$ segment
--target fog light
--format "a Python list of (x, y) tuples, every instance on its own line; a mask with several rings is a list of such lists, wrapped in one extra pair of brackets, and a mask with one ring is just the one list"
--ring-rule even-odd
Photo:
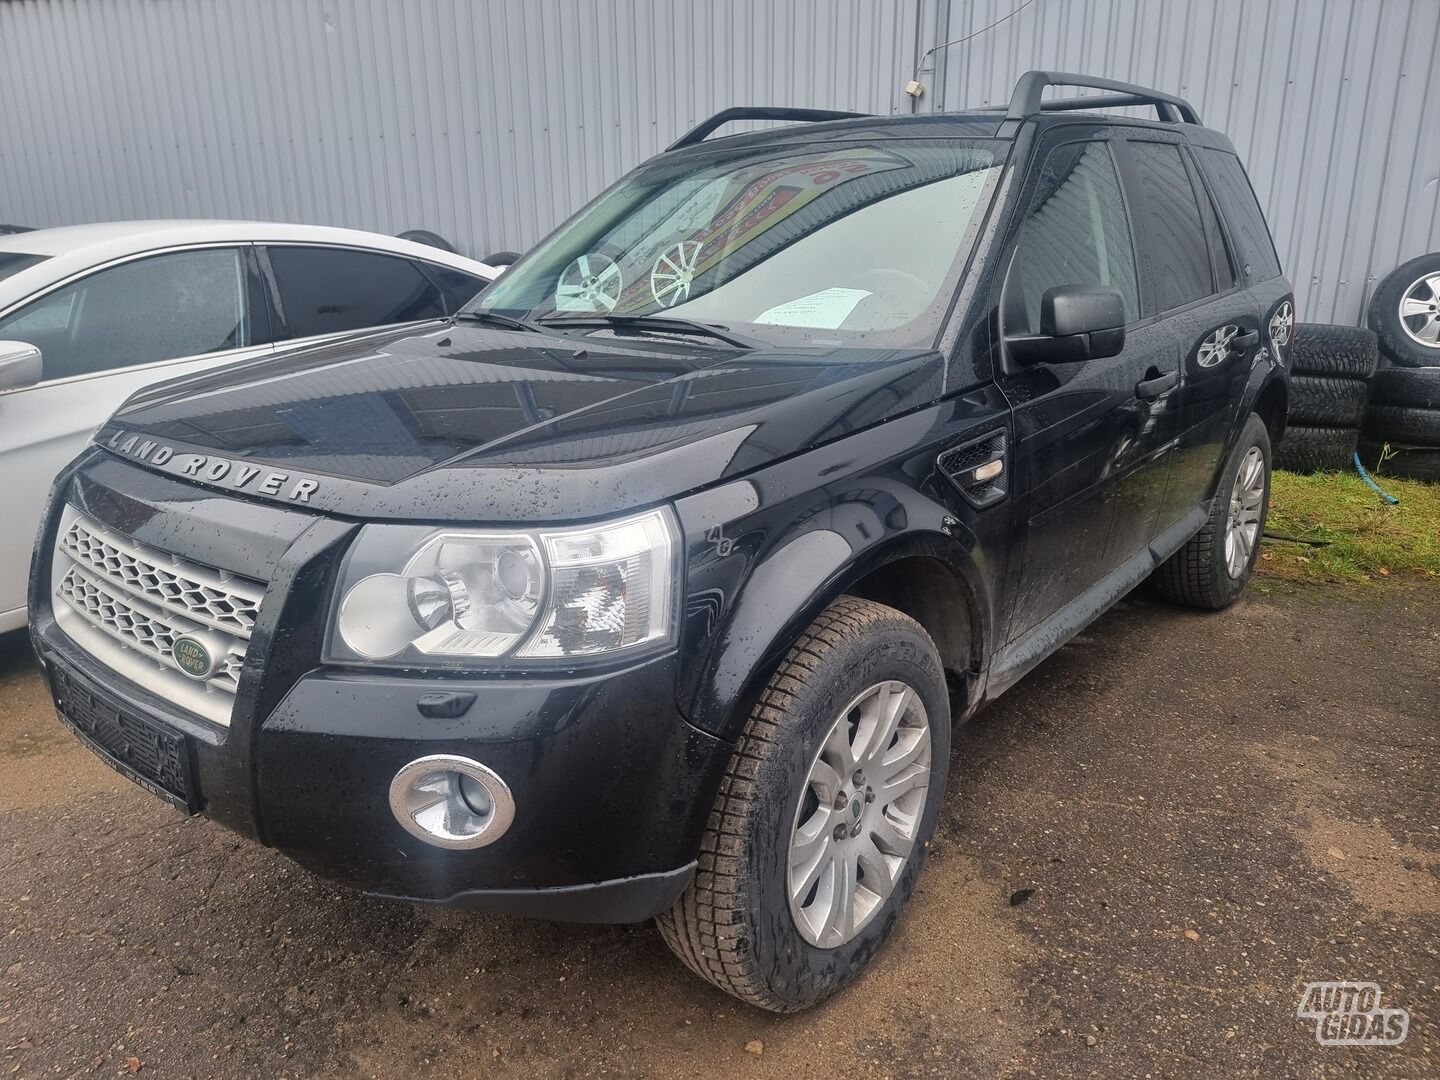
[(449, 849), (472, 849), (491, 844), (506, 832), (514, 817), (514, 800), (506, 784), (491, 769), (471, 759), (448, 755), (431, 755), (412, 761), (400, 770), (390, 784), (389, 799), (392, 812), (403, 828), (426, 843)]

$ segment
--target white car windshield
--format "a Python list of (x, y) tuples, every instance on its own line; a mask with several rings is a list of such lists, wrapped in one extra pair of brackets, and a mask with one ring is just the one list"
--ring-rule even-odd
[(471, 310), (540, 322), (599, 317), (662, 317), (741, 328), (748, 337), (786, 345), (883, 347), (931, 345), (981, 221), (999, 169), (995, 143), (949, 139), (856, 143), (762, 145), (659, 159), (634, 171), (549, 237), (476, 301)]

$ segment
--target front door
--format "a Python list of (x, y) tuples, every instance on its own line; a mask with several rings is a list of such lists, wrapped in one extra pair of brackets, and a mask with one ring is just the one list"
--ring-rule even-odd
[(1052, 146), (1037, 157), (1040, 163), (1021, 198), (1026, 209), (1013, 246), (999, 303), (1002, 338), (1038, 333), (1040, 299), (1048, 289), (1065, 285), (1104, 285), (1120, 291), (1126, 313), (1127, 339), (1119, 355), (1076, 363), (1020, 365), (1003, 356), (999, 384), (1014, 408), (1016, 470), (1022, 487), (1015, 506), (1025, 533), (1023, 554), (1009, 584), (1014, 601), (1006, 638), (1013, 641), (1062, 608), (1145, 546), (1163, 497), (1168, 460), (1166, 449), (1173, 441), (1173, 400), (1178, 358), (1173, 339), (1155, 326), (1140, 326), (1142, 310), (1133, 236), (1113, 151), (1101, 128), (1094, 137)]

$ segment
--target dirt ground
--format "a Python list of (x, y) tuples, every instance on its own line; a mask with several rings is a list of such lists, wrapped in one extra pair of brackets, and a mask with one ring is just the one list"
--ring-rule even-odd
[[(1134, 600), (1117, 608), (958, 735), (947, 804), (930, 863), (899, 932), (872, 970), (844, 995), (807, 1014), (777, 1018), (737, 1004), (693, 978), (666, 951), (652, 927), (583, 927), (519, 921), (373, 901), (339, 889), (201, 819), (188, 820), (104, 768), (57, 725), (23, 639), (0, 639), (0, 1076), (199, 1076), (841, 1076), (1440, 1076), (1440, 587), (1391, 584), (1364, 592), (1292, 590), (1272, 582), (1226, 613), (1205, 617)], [(1410, 1010), (1409, 1037), (1400, 1047), (1323, 1048), (1296, 1009), (1305, 982), (1326, 979), (1376, 980), (1385, 1004)]]

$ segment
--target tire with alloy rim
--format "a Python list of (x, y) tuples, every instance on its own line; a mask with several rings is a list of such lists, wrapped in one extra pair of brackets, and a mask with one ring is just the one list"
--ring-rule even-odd
[(1405, 406), (1373, 405), (1365, 413), (1365, 433), (1370, 438), (1424, 446), (1440, 446), (1440, 410)]
[(1287, 426), (1274, 456), (1274, 468), (1305, 474), (1326, 471), (1346, 471), (1352, 467), (1359, 431), (1356, 427), (1335, 428), (1325, 427), (1310, 427), (1292, 424)]
[(1294, 327), (1291, 346), (1283, 353), (1293, 373), (1367, 380), (1375, 373), (1378, 362), (1377, 338), (1374, 332), (1363, 327), (1332, 324), (1300, 323)]
[(1423, 367), (1419, 368), (1391, 367), (1377, 372), (1371, 384), (1370, 400), (1373, 405), (1407, 406), (1425, 409), (1440, 409), (1440, 367)]
[(1376, 289), (1369, 308), (1368, 323), (1380, 339), (1381, 348), (1395, 364), (1412, 367), (1440, 366), (1440, 253), (1431, 253), (1409, 261), (1384, 278)]
[(914, 887), (941, 807), (947, 771), (951, 723), (944, 673), (933, 642), (916, 622), (891, 607), (843, 596), (832, 603), (795, 643), (768, 682), (742, 731), (708, 819), (695, 878), (671, 910), (657, 919), (662, 938), (688, 967), (727, 993), (762, 1008), (787, 1013), (814, 1005), (853, 980), (887, 939)]
[(1289, 411), (1289, 422), (1309, 426), (1358, 427), (1364, 414), (1368, 393), (1368, 384), (1357, 379), (1296, 374), (1290, 381), (1291, 396)]
[(1153, 581), (1161, 595), (1174, 602), (1195, 608), (1218, 610), (1232, 604), (1243, 591), (1257, 559), (1267, 513), (1271, 460), (1271, 448), (1267, 430), (1261, 418), (1251, 413), (1221, 478), (1210, 516), (1203, 528), (1179, 551), (1156, 570)]

